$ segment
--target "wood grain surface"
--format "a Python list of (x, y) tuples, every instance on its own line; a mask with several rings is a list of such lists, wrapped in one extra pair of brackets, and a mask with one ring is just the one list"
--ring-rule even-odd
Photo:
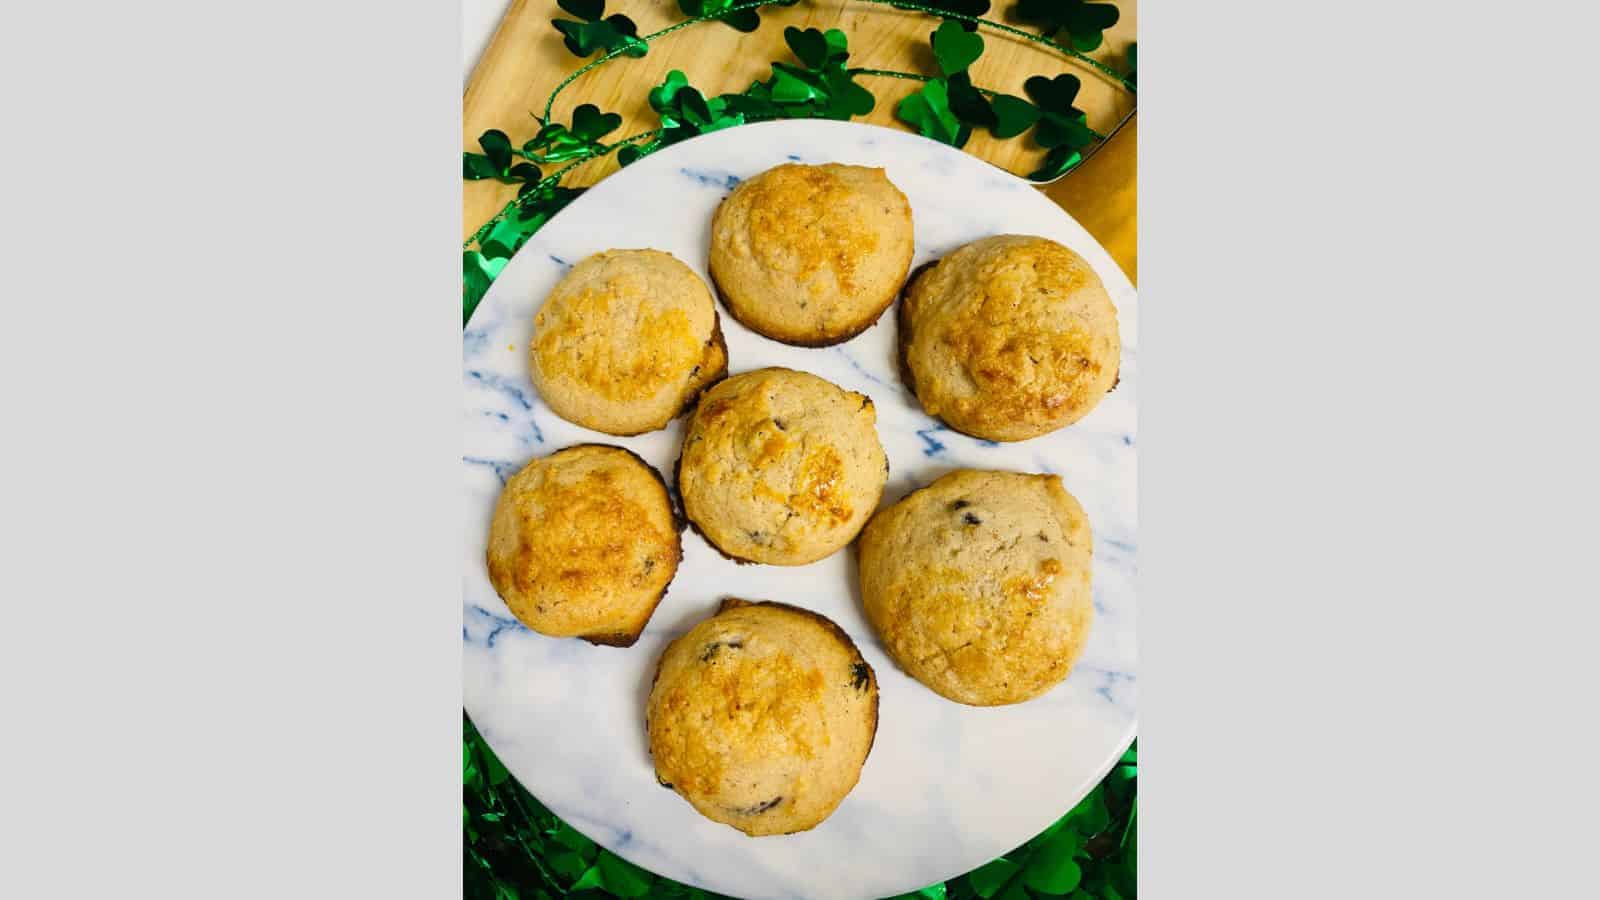
[[(574, 106), (587, 102), (623, 116), (623, 125), (611, 137), (626, 136), (658, 126), (646, 94), (673, 69), (685, 71), (690, 83), (709, 95), (740, 90), (770, 76), (770, 62), (793, 57), (783, 39), (784, 26), (839, 28), (849, 36), (850, 65), (933, 74), (937, 73), (927, 39), (939, 21), (926, 15), (853, 0), (803, 0), (794, 7), (761, 9), (762, 27), (747, 35), (718, 22), (697, 24), (652, 42), (645, 58), (618, 57), (569, 84), (551, 111), (557, 121), (567, 121)], [(481, 132), (498, 127), (518, 146), (538, 130), (532, 114), (541, 111), (555, 85), (586, 62), (567, 52), (550, 19), (566, 16), (552, 0), (514, 0), (477, 65), (464, 98), (463, 147), (474, 151)], [(1074, 171), (1043, 190), (1094, 234), (1130, 276), (1136, 281), (1136, 126), (1132, 120)], [(984, 30), (985, 52), (972, 69), (975, 85), (1021, 96), (1026, 77), (1072, 72), (1084, 83), (1077, 102), (1095, 128), (1106, 134), (1132, 109), (1132, 97), (1092, 68), (1020, 38)], [(979, 129), (964, 150), (1020, 175), (1034, 169), (1045, 153), (1026, 138), (998, 140)], [(515, 187), (481, 180), (464, 184), (464, 239), (515, 195)], [(605, 12), (627, 14), (645, 35), (685, 18), (674, 0), (609, 0)], [(872, 114), (855, 120), (904, 128), (893, 116), (899, 99), (920, 87), (916, 82), (863, 75), (860, 80), (878, 99)], [(1136, 30), (1135, 2), (1122, 0), (1120, 20), (1092, 56), (1120, 70)], [(573, 169), (563, 183), (575, 186), (591, 184), (618, 168), (612, 156)], [(999, 0), (987, 17), (1020, 25), (1007, 17), (1012, 0)]]

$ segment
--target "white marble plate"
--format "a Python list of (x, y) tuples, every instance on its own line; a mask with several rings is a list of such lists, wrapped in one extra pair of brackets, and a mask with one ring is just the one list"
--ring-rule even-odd
[[(468, 526), (464, 542), (464, 706), (514, 776), (556, 813), (604, 847), (653, 872), (724, 894), (749, 898), (885, 897), (954, 877), (1022, 844), (1078, 802), (1110, 768), (1135, 731), (1136, 405), (1140, 371), (1134, 288), (1105, 251), (1065, 212), (1028, 184), (956, 149), (902, 131), (833, 121), (786, 121), (743, 126), (694, 139), (651, 155), (600, 183), (555, 217), (510, 261), (476, 311), (464, 335), (465, 447), (463, 470)], [(1094, 532), (1094, 625), (1084, 654), (1066, 682), (1033, 702), (1001, 708), (971, 708), (942, 699), (898, 670), (877, 642), (860, 609), (853, 549), (805, 567), (735, 566), (691, 531), (684, 533), (685, 560), (637, 645), (623, 650), (537, 635), (516, 622), (487, 581), (484, 558), (487, 528), (503, 479), (532, 459), (579, 442), (620, 443), (668, 474), (678, 454), (683, 420), (652, 434), (620, 439), (568, 424), (549, 411), (530, 384), (526, 356), (534, 311), (571, 263), (602, 249), (648, 247), (671, 252), (705, 278), (709, 224), (714, 207), (738, 181), (786, 161), (882, 166), (912, 202), (918, 265), (974, 239), (1002, 232), (1052, 237), (1084, 255), (1104, 281), (1119, 310), (1123, 348), (1120, 384), (1092, 414), (1067, 429), (1025, 442), (996, 445), (952, 432), (924, 414), (896, 375), (894, 311), (845, 345), (821, 349), (793, 348), (755, 335), (721, 311), (733, 373), (776, 364), (807, 371), (873, 397), (891, 467), (885, 506), (954, 467), (975, 467), (1058, 473), (1087, 510)], [(881, 679), (880, 726), (859, 784), (825, 823), (800, 835), (753, 838), (701, 817), (679, 795), (656, 784), (647, 748), (643, 708), (655, 662), (664, 647), (730, 595), (792, 603), (828, 615), (851, 635)]]

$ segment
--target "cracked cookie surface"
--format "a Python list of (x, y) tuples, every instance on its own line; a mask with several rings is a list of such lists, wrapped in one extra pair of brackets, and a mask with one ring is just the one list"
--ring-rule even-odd
[(827, 618), (806, 610), (778, 603), (749, 603), (729, 597), (717, 613), (668, 645), (659, 662), (645, 711), (650, 750), (659, 783), (676, 791), (706, 817), (754, 836), (803, 832), (827, 818), (856, 784), (873, 742), (877, 720), (878, 688), (874, 673), (846, 634)]
[(688, 520), (723, 554), (741, 561), (786, 565), (808, 564), (836, 552), (855, 537), (879, 503), (887, 476), (887, 459), (876, 430), (876, 411), (869, 396), (844, 390), (812, 374), (782, 368), (768, 368), (729, 377), (706, 392), (689, 418), (676, 481)]
[(903, 670), (944, 697), (973, 706), (1020, 703), (1044, 693), (1067, 676), (1086, 641), (1093, 613), (1090, 584), (1092, 551), (1090, 525), (1080, 505), (1064, 488), (1058, 476), (957, 469), (874, 516), (863, 531), (859, 545), (862, 598), (867, 617), (890, 655)]

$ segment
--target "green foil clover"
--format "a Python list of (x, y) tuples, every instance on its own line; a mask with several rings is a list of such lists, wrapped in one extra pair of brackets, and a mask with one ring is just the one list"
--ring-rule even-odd
[(791, 26), (784, 33), (786, 43), (803, 66), (774, 61), (771, 65), (772, 75), (766, 82), (755, 82), (741, 94), (728, 98), (748, 118), (826, 118), (844, 120), (869, 113), (875, 106), (874, 96), (857, 82), (845, 65), (849, 55), (846, 35), (836, 28), (825, 32), (812, 28), (802, 30)]
[(686, 76), (680, 70), (671, 70), (663, 84), (649, 93), (650, 106), (659, 114), (662, 125), (661, 143), (667, 144), (741, 124), (744, 120), (741, 113), (729, 109), (727, 98), (720, 96), (708, 99), (695, 88), (688, 85)]
[(947, 77), (965, 71), (982, 55), (985, 46), (983, 38), (978, 33), (965, 31), (958, 22), (946, 20), (930, 36), (930, 41), (937, 65)]
[[(749, 33), (755, 31), (760, 25), (760, 16), (755, 7), (728, 12), (734, 7), (747, 5), (748, 0), (678, 0), (679, 9), (689, 18), (713, 17), (741, 32)], [(800, 0), (772, 0), (764, 5), (783, 6), (793, 6)]]
[(470, 320), (472, 313), (494, 280), (509, 260), (509, 256), (488, 257), (480, 250), (463, 251), (463, 324)]
[(1022, 98), (977, 88), (971, 81), (970, 66), (983, 54), (984, 42), (981, 36), (961, 29), (958, 23), (948, 20), (932, 33), (930, 41), (936, 63), (943, 74), (940, 78), (931, 79), (918, 91), (903, 99), (897, 110), (897, 117), (916, 128), (923, 135), (957, 147), (964, 146), (974, 128), (987, 128), (996, 138), (1010, 138), (1022, 134), (1042, 120), (1042, 109)]
[(978, 33), (965, 31), (957, 21), (945, 20), (929, 37), (936, 63), (944, 76), (926, 81), (922, 88), (902, 99), (896, 110), (897, 117), (916, 128), (921, 135), (959, 148), (966, 144), (974, 125), (989, 127), (997, 123), (996, 116), (988, 100), (972, 84), (967, 70), (984, 52), (984, 40)]
[(648, 95), (649, 104), (658, 115), (661, 125), (650, 140), (622, 147), (618, 152), (619, 165), (625, 166), (658, 149), (700, 134), (708, 133), (743, 123), (744, 119), (741, 113), (729, 109), (726, 97), (707, 98), (688, 83), (687, 77), (680, 69), (669, 72), (662, 84), (652, 89)]
[(961, 123), (950, 107), (948, 83), (943, 79), (935, 79), (927, 83), (918, 91), (902, 99), (896, 110), (897, 117), (916, 128), (918, 132), (924, 136), (959, 148), (965, 145), (970, 136), (971, 128)]
[(1081, 150), (1096, 142), (1098, 135), (1087, 125), (1085, 113), (1072, 105), (1081, 86), (1080, 79), (1064, 72), (1052, 79), (1041, 76), (1030, 77), (1024, 84), (1025, 89), (1040, 111), (1040, 117), (1033, 133), (1034, 142), (1050, 151), (1038, 170), (1030, 174), (1031, 179), (1046, 181), (1058, 177), (1082, 161)]
[(464, 251), (463, 324), (467, 322), (490, 285), (513, 254), (541, 227), (555, 214), (583, 192), (582, 188), (569, 188), (535, 179), (525, 183), (519, 191), (519, 203), (490, 227), (481, 239), (477, 249)]
[(508, 138), (502, 131), (491, 129), (479, 137), (479, 144), (485, 153), (479, 154), (464, 152), (464, 180), (494, 179), (504, 183), (524, 183), (530, 181), (537, 182), (542, 175), (535, 166), (525, 163), (513, 163), (514, 158), (518, 155), (512, 148)]
[(654, 138), (618, 149), (619, 163), (625, 166), (654, 151), (688, 138), (746, 122), (788, 118), (820, 118), (847, 119), (870, 112), (876, 103), (872, 94), (854, 80), (854, 75), (845, 65), (848, 58), (847, 37), (838, 29), (823, 30), (788, 28), (784, 31), (786, 41), (802, 65), (773, 61), (771, 78), (753, 83), (744, 91), (708, 98), (687, 83), (687, 77), (679, 70), (670, 71), (663, 83), (650, 91), (649, 102), (660, 118), (661, 127)]
[(620, 49), (628, 56), (643, 57), (648, 49), (646, 43), (638, 38), (636, 25), (627, 17), (620, 14), (604, 17), (604, 0), (556, 0), (561, 9), (577, 17), (580, 21), (552, 19), (552, 24), (563, 35), (566, 48), (578, 57), (586, 57), (598, 52), (609, 52)]
[(1079, 51), (1088, 52), (1097, 49), (1103, 41), (1103, 31), (1119, 22), (1120, 12), (1114, 4), (1084, 0), (1020, 0), (1011, 10), (1019, 19), (1040, 26), (1041, 34), (1049, 37), (1063, 31), (1067, 33), (1070, 45)]
[(1017, 136), (1025, 132), (1039, 120), (1041, 114), (1038, 108), (1024, 99), (1010, 95), (1001, 94), (994, 97), (991, 102), (991, 107), (995, 117), (995, 123), (989, 128), (995, 137), (1004, 139)]
[(569, 160), (596, 153), (602, 153), (608, 148), (599, 140), (620, 126), (623, 118), (617, 113), (603, 113), (593, 104), (583, 104), (574, 109), (571, 127), (553, 122), (544, 124), (535, 137), (524, 144), (522, 152), (525, 157), (546, 163)]

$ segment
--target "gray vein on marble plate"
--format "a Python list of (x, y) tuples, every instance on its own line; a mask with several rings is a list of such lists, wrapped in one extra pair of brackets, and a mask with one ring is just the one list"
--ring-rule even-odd
[(482, 353), (487, 348), (488, 334), (484, 328), (476, 328), (463, 331), (463, 350), (464, 358), (470, 358)]
[(489, 468), (496, 476), (502, 485), (519, 470), (520, 466), (511, 462), (464, 455), (462, 460), (470, 465)]
[(495, 614), (476, 605), (468, 605), (465, 610), (468, 620), (474, 624), (486, 626), (488, 630), (479, 641), (474, 641), (470, 635), (471, 625), (465, 625), (463, 630), (464, 638), (468, 643), (479, 643), (486, 649), (493, 649), (497, 638), (503, 632), (530, 631), (520, 620)]
[(857, 372), (874, 384), (891, 388), (898, 393), (909, 395), (903, 386), (898, 384), (891, 384), (882, 377), (871, 372), (851, 355), (844, 345), (836, 345), (830, 349), (839, 355)]
[[(505, 400), (509, 401), (526, 415), (519, 417), (518, 424), (525, 424), (531, 432), (519, 432), (518, 436), (520, 443), (527, 444), (530, 437), (533, 442), (543, 444), (546, 440), (534, 413), (535, 407), (531, 397), (535, 396), (531, 383), (524, 387), (506, 375), (480, 369), (469, 369), (466, 374), (470, 380)], [(513, 420), (507, 415), (501, 420), (509, 424)]]
[(516, 383), (501, 374), (474, 369), (469, 369), (466, 374), (471, 379), (489, 389), (497, 392), (512, 400), (523, 409), (531, 411), (534, 407), (529, 398), (531, 387)]
[(730, 190), (735, 187), (741, 182), (741, 178), (731, 172), (719, 170), (717, 171), (685, 167), (678, 170), (684, 175), (704, 186), (726, 190)]

